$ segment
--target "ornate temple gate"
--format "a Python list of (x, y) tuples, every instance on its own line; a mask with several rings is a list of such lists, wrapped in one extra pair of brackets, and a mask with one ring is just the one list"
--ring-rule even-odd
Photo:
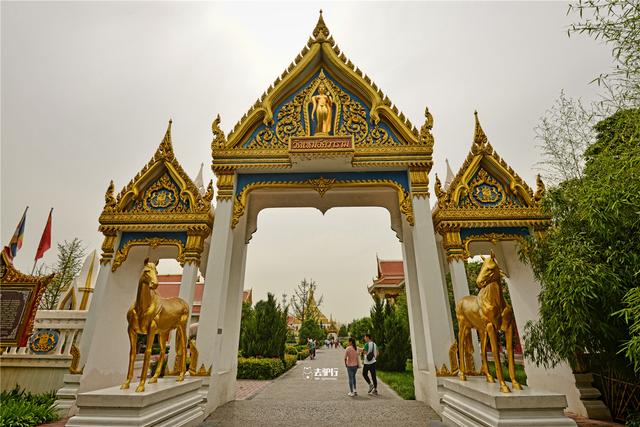
[(238, 340), (247, 244), (257, 227), (257, 215), (263, 209), (277, 207), (315, 207), (322, 211), (339, 206), (379, 206), (389, 210), (391, 227), (403, 244), (417, 398), (438, 408), (436, 367), (448, 360), (448, 344), (452, 339), (452, 331), (440, 269), (428, 197), (428, 177), (434, 140), (431, 134), (432, 118), (427, 109), (424, 124), (419, 131), (396, 108), (373, 82), (350, 62), (336, 45), (320, 16), (312, 37), (296, 59), (255, 104), (226, 138), (219, 127), (219, 117), (213, 123), (212, 166), (217, 178), (216, 219), (207, 268), (197, 342), (201, 362), (205, 370), (212, 367), (206, 412), (234, 398)]
[[(443, 190), (436, 176), (437, 207), (431, 212), (428, 189), (434, 141), (431, 131), (434, 122), (427, 108), (421, 130), (416, 129), (369, 78), (351, 63), (336, 45), (321, 16), (307, 45), (274, 84), (262, 95), (227, 136), (221, 131), (219, 116), (212, 122), (212, 168), (218, 181), (214, 225), (212, 208), (213, 186), (201, 194), (175, 158), (171, 141), (171, 123), (154, 157), (116, 197), (111, 182), (100, 219), (100, 230), (105, 236), (95, 294), (80, 347), (80, 393), (121, 384), (126, 374), (128, 340), (125, 313), (135, 299), (135, 286), (145, 259), (176, 258), (184, 267), (180, 296), (192, 305), (198, 269), (205, 277), (197, 341), (197, 364), (192, 356), (191, 376), (202, 378), (206, 414), (235, 397), (237, 359), (247, 246), (256, 228), (260, 210), (278, 207), (314, 207), (324, 212), (332, 207), (373, 206), (388, 209), (391, 227), (402, 242), (416, 397), (441, 412), (442, 375), (446, 375), (450, 344), (455, 342), (444, 276), (447, 268), (451, 273), (457, 300), (468, 293), (463, 260), (470, 255), (488, 252), (486, 244), (498, 249), (498, 262), (508, 275), (516, 320), (521, 331), (525, 321), (537, 318), (537, 285), (529, 269), (517, 260), (514, 241), (531, 232), (539, 232), (550, 223), (537, 204), (544, 190), (541, 181), (535, 194), (494, 152), (478, 122), (471, 153), (449, 187)], [(568, 395), (571, 410), (583, 413), (565, 366), (553, 372), (563, 377), (561, 391)], [(548, 373), (527, 366), (530, 385)]]
[[(540, 286), (533, 276), (531, 268), (520, 261), (517, 251), (519, 242), (532, 234), (543, 233), (551, 224), (551, 217), (541, 207), (540, 203), (546, 188), (538, 175), (537, 186), (535, 193), (494, 150), (480, 124), (477, 113), (475, 113), (475, 129), (471, 149), (460, 169), (444, 190), (439, 179), (435, 177), (435, 191), (438, 201), (432, 215), (442, 254), (443, 270), (450, 272), (454, 295), (456, 302), (469, 294), (469, 290), (464, 261), (470, 257), (495, 252), (509, 290), (517, 328), (522, 337), (527, 322), (538, 320), (538, 297)], [(550, 370), (524, 362), (528, 386), (537, 389), (557, 392), (566, 395), (570, 411), (586, 416), (587, 410), (580, 398), (571, 369), (567, 364), (562, 364)], [(480, 366), (479, 350), (476, 342), (474, 355), (476, 366)], [(440, 375), (451, 375), (446, 366), (440, 370)]]
[[(171, 121), (165, 135), (153, 157), (119, 194), (115, 196), (113, 181), (109, 186), (105, 195), (105, 206), (100, 216), (100, 231), (105, 235), (93, 301), (80, 344), (80, 366), (83, 370), (79, 392), (89, 391), (118, 384), (123, 381), (122, 373), (126, 371), (126, 360), (122, 358), (128, 346), (126, 312), (136, 299), (136, 285), (146, 257), (156, 261), (162, 259), (176, 259), (183, 267), (180, 296), (192, 306), (198, 269), (201, 264), (201, 255), (205, 248), (205, 241), (212, 233), (213, 215), (211, 204), (213, 196), (213, 186), (211, 182), (206, 192), (201, 193), (181, 167), (174, 155), (171, 138)], [(170, 357), (168, 363), (172, 365), (174, 358)]]

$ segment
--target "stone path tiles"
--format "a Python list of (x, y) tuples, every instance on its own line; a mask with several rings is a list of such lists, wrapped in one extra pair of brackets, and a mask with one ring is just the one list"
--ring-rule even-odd
[[(384, 383), (379, 382), (378, 395), (367, 395), (367, 387), (359, 369), (357, 379), (358, 397), (347, 397), (348, 381), (343, 359), (344, 349), (323, 349), (318, 351), (316, 360), (302, 360), (291, 370), (269, 384), (248, 400), (230, 402), (217, 409), (202, 425), (203, 427), (224, 426), (278, 426), (301, 425), (311, 423), (315, 426), (333, 426), (344, 423), (365, 424), (367, 419), (372, 420), (376, 425), (393, 426), (428, 426), (430, 420), (439, 420), (437, 414), (429, 407), (422, 402), (402, 400)], [(432, 422), (432, 426), (441, 424)]]
[(236, 400), (245, 400), (250, 398), (258, 392), (268, 385), (272, 383), (272, 381), (258, 380), (254, 380), (238, 379), (236, 382)]

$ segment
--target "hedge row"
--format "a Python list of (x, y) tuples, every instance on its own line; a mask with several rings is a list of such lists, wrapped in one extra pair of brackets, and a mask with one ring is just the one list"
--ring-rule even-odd
[(296, 363), (297, 357), (286, 353), (283, 361), (277, 358), (251, 358), (239, 357), (238, 360), (237, 379), (252, 379), (265, 380), (274, 379), (293, 367)]
[(297, 356), (297, 360), (301, 360), (306, 359), (309, 355), (310, 354), (309, 350), (306, 345), (298, 345), (294, 346), (287, 346), (285, 349), (285, 354)]

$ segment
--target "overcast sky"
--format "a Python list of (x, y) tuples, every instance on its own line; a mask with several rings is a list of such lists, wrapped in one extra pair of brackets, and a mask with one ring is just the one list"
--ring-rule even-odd
[[(563, 2), (533, 3), (248, 3), (122, 2), (22, 3), (2, 2), (1, 129), (1, 243), (8, 244), (25, 206), (29, 206), (24, 245), (16, 259), (17, 267), (29, 272), (49, 209), (53, 206), (53, 242), (79, 237), (89, 249), (99, 248), (102, 238), (96, 230), (108, 181), (113, 179), (118, 189), (125, 185), (152, 156), (164, 133), (169, 118), (173, 118), (173, 140), (178, 159), (193, 178), (203, 162), (205, 179), (210, 179), (210, 121), (220, 112), (223, 130), (229, 130), (302, 49), (314, 28), (320, 7), (334, 39), (353, 63), (370, 76), (418, 128), (423, 122), (424, 107), (428, 105), (434, 117), (435, 146), (433, 171), (445, 175), (445, 157), (456, 172), (469, 150), (473, 133), (473, 111), (477, 108), (485, 131), (496, 150), (531, 185), (535, 184), (536, 164), (540, 159), (533, 128), (563, 88), (568, 95), (589, 101), (597, 98), (597, 88), (588, 82), (611, 66), (609, 48), (587, 37), (567, 36), (567, 27), (574, 19)], [(254, 288), (254, 302), (268, 292), (289, 294), (303, 277), (315, 279), (324, 298), (323, 311), (343, 321), (366, 315), (372, 302), (365, 289), (376, 273), (375, 257), (401, 259), (401, 247), (390, 227), (388, 211), (378, 208), (330, 209), (324, 216), (315, 209), (273, 209), (260, 213), (258, 229), (249, 246), (245, 288)], [(43, 260), (53, 264), (57, 250), (51, 249)], [(177, 268), (169, 263), (163, 271)]]

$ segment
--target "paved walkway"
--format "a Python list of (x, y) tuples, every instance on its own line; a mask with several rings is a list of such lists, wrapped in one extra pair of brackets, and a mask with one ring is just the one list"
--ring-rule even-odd
[[(222, 426), (294, 426), (312, 424), (316, 426), (335, 426), (339, 424), (365, 424), (367, 419), (374, 420), (375, 425), (396, 426), (422, 426), (429, 425), (429, 419), (438, 420), (438, 415), (429, 407), (422, 402), (403, 400), (387, 386), (379, 381), (378, 395), (367, 395), (367, 387), (359, 369), (357, 379), (358, 397), (347, 397), (348, 381), (343, 359), (344, 349), (322, 349), (317, 352), (317, 359), (301, 361), (291, 370), (265, 387), (247, 400), (229, 402), (216, 410), (202, 425), (203, 427)], [(315, 377), (318, 368), (320, 375)], [(331, 375), (337, 372), (337, 377)]]

